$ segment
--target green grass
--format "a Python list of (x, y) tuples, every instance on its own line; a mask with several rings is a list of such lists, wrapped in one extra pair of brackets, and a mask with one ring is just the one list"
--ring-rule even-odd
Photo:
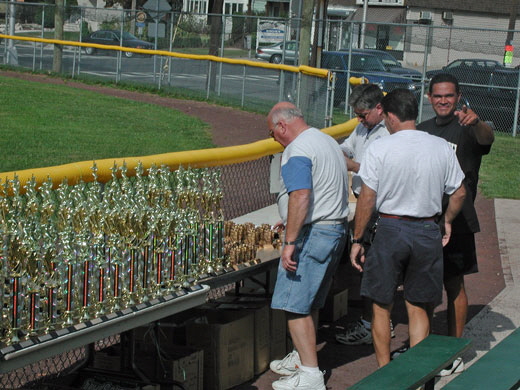
[(497, 135), (489, 155), (484, 156), (482, 163), (480, 174), (480, 188), (483, 195), (489, 198), (497, 198), (520, 199), (520, 138), (504, 135)]
[(2, 93), (2, 108), (0, 112), (1, 133), (0, 148), (3, 152), (3, 156), (0, 160), (0, 172), (50, 166), (80, 161), (87, 161), (96, 159), (151, 155), (154, 154), (213, 147), (209, 130), (209, 125), (197, 119), (168, 108), (113, 97), (60, 85), (31, 82), (15, 79), (0, 77), (0, 89)]

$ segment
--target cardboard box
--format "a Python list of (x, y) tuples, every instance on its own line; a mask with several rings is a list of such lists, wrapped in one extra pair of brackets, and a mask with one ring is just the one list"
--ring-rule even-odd
[(121, 353), (121, 348), (119, 344), (117, 344), (95, 352), (93, 356), (92, 365), (93, 368), (99, 369), (116, 371), (120, 371), (122, 367), (121, 362), (122, 362)]
[(204, 389), (213, 390), (224, 390), (245, 382), (253, 378), (254, 342), (252, 335), (254, 330), (254, 315), (250, 312), (240, 312), (225, 310), (203, 310), (195, 322), (186, 325), (186, 339), (189, 346), (204, 349)]
[(186, 389), (193, 390), (203, 390), (203, 375), (204, 355), (203, 350), (182, 346), (172, 346), (171, 350), (167, 351), (168, 360), (164, 360), (157, 364), (157, 379), (162, 380), (173, 380), (182, 384)]
[(218, 309), (223, 310), (228, 310), (247, 311), (252, 313), (254, 317), (254, 374), (257, 375), (267, 370), (270, 360), (270, 328), (268, 324), (270, 323), (270, 313), (269, 302), (263, 298), (249, 297), (236, 297), (230, 302), (230, 295), (218, 300), (219, 304)]
[(320, 320), (327, 322), (333, 322), (337, 321), (341, 317), (346, 315), (348, 311), (348, 289), (343, 289), (341, 290), (332, 290), (327, 297), (325, 305), (320, 311)]

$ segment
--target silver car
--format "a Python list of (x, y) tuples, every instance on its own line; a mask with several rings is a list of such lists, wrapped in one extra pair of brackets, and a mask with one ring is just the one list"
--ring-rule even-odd
[(283, 57), (286, 63), (295, 63), (296, 47), (296, 41), (286, 41), (285, 43), (281, 42), (268, 46), (258, 47), (255, 58), (264, 60), (273, 63), (278, 64), (282, 63), (282, 59)]

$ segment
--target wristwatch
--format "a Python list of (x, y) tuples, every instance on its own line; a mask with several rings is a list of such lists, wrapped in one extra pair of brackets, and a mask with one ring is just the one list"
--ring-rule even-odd
[(296, 241), (284, 241), (283, 244), (286, 245), (295, 245), (296, 243)]
[(363, 239), (362, 238), (358, 239), (356, 239), (352, 238), (351, 241), (352, 244), (361, 244), (363, 243)]

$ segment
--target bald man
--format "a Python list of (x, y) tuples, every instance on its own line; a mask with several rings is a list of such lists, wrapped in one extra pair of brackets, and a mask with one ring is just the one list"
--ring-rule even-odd
[(276, 227), (286, 231), (271, 308), (286, 311), (289, 330), (295, 349), (283, 359), (271, 362), (270, 368), (275, 372), (286, 376), (274, 382), (272, 386), (276, 390), (302, 389), (325, 390), (323, 373), (319, 370), (316, 349), (316, 325), (313, 319), (318, 310), (322, 308), (347, 237), (348, 191), (347, 169), (342, 151), (334, 139), (317, 129), (307, 125), (300, 110), (290, 103), (282, 102), (275, 105), (270, 112), (267, 119), (270, 135), (284, 147), (281, 164), (281, 191), (278, 197), (278, 208), (282, 219)]

